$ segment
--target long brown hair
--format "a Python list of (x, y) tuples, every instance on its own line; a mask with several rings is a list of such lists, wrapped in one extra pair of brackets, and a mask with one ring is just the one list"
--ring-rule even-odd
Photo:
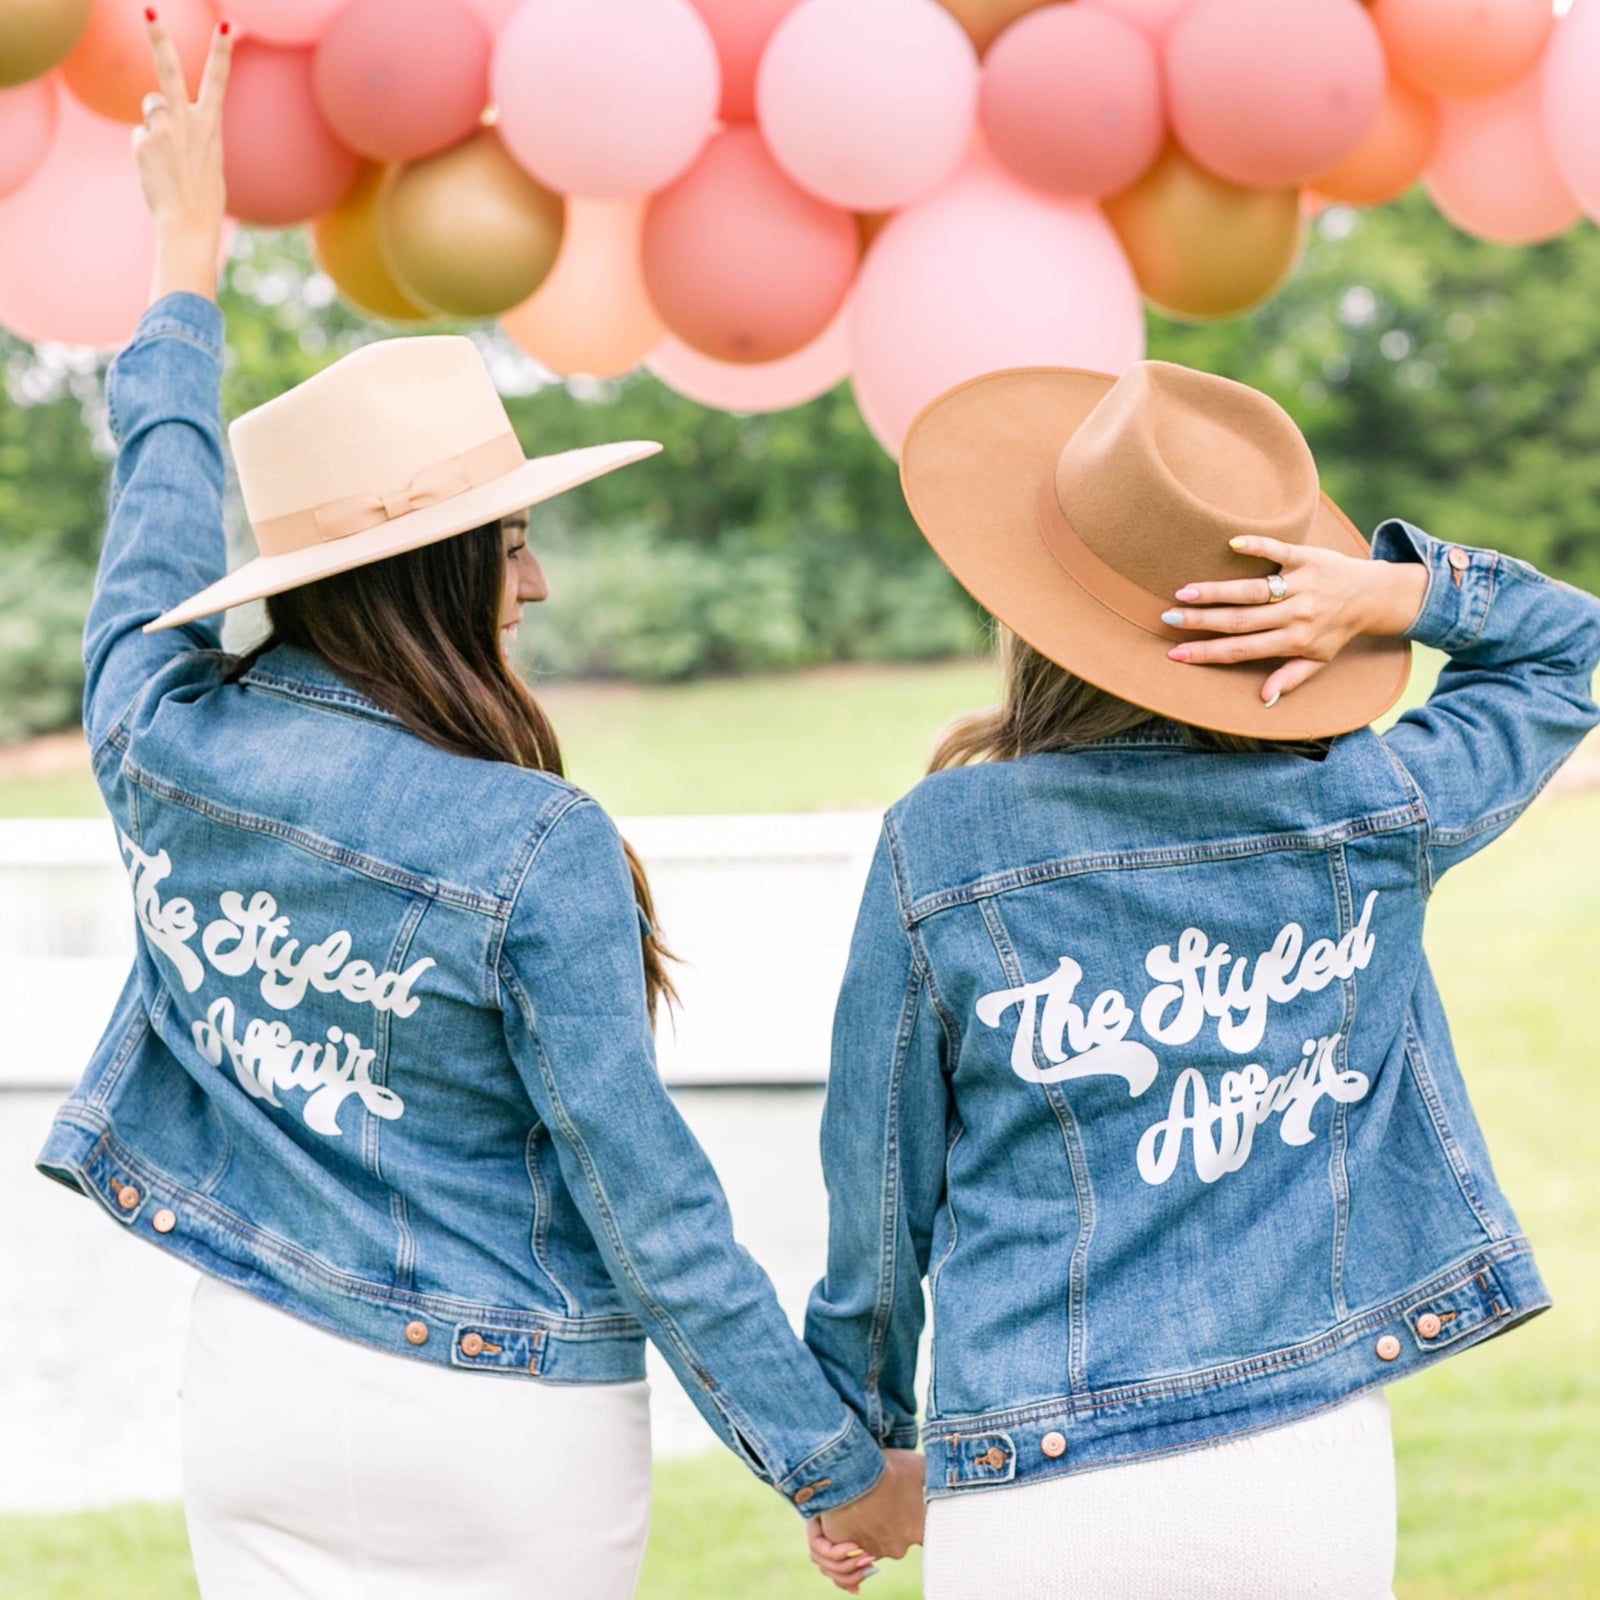
[[(1110, 738), (1156, 720), (1156, 714), (1095, 686), (1043, 656), (1005, 626), (996, 623), (996, 647), (1003, 678), (1001, 705), (961, 716), (943, 730), (929, 764), (929, 772), (986, 761), (1003, 761), (1042, 751), (1061, 750)], [(1179, 723), (1180, 734), (1196, 748), (1230, 752), (1289, 751), (1316, 759), (1326, 752), (1326, 741), (1292, 743), (1235, 736)]]
[[(434, 746), (460, 755), (503, 762), (564, 776), (562, 753), (552, 724), (525, 684), (508, 664), (498, 638), (506, 565), (504, 524), (498, 519), (461, 534), (272, 596), (267, 601), (270, 636), (236, 664), (233, 677), (277, 643), (291, 644), (317, 654), (345, 680)], [(653, 1018), (660, 1002), (678, 998), (665, 964), (673, 956), (654, 934), (641, 932), (647, 1003)], [(624, 841), (635, 898), (649, 929), (655, 925), (653, 900), (642, 862)]]

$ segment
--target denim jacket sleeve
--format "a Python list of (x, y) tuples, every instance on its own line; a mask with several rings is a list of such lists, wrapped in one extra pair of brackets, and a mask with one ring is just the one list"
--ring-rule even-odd
[(575, 795), (541, 838), (511, 916), (499, 967), (508, 1044), (537, 1112), (550, 1131), (567, 1182), (616, 1284), (712, 1429), (756, 1472), (809, 1517), (852, 1500), (871, 1488), (883, 1471), (882, 1453), (837, 1396), (792, 1330), (765, 1273), (735, 1241), (725, 1197), (709, 1161), (676, 1110), (658, 1076), (646, 1010), (638, 915), (629, 871), (614, 825), (594, 801)]
[(1379, 526), (1372, 545), (1374, 559), (1420, 562), (1429, 569), (1424, 604), (1406, 636), (1450, 656), (1427, 703), (1403, 715), (1383, 739), (1420, 791), (1428, 819), (1426, 870), (1429, 888), (1445, 870), (1476, 852), (1511, 824), (1600, 718), (1593, 696), (1593, 676), (1600, 658), (1600, 600), (1541, 574), (1526, 563), (1493, 551), (1448, 545), (1393, 518)]
[(942, 1028), (923, 962), (915, 955), (900, 915), (892, 863), (892, 823), (887, 822), (870, 869), (834, 1019), (832, 1058), (822, 1130), (822, 1159), (829, 1200), (829, 1243), (826, 1274), (813, 1290), (806, 1320), (806, 1339), (836, 1389), (885, 1447), (913, 1448), (917, 1442), (916, 1365), (924, 1314), (922, 1282), (929, 1269), (934, 1220), (943, 1196), (949, 1108)]
[(174, 291), (147, 308), (133, 336), (112, 362), (107, 379), (108, 421), (117, 450), (109, 493), (109, 517), (84, 636), (86, 676), (83, 715), (91, 750), (97, 748), (140, 690), (172, 659), (194, 649), (220, 646), (220, 627), (214, 618), (154, 634), (142, 633), (143, 625), (224, 575), (226, 562), (222, 516), (223, 468), (220, 396), (224, 324), (215, 302), (187, 291)]

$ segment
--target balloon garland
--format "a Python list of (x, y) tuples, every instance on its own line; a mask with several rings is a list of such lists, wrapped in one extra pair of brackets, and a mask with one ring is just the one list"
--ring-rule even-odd
[[(1308, 215), (1324, 204), (1384, 205), (1419, 182), (1454, 225), (1483, 239), (1532, 244), (1600, 213), (1600, 0), (1244, 0), (158, 0), (187, 71), (195, 76), (220, 6), (240, 30), (224, 123), (230, 218), (259, 227), (306, 226), (319, 267), (352, 306), (405, 327), (439, 317), (498, 318), (510, 339), (554, 373), (613, 377), (642, 366), (698, 402), (740, 411), (797, 405), (849, 374), (864, 417), (891, 454), (918, 408), (945, 386), (1001, 365), (1062, 364), (1117, 370), (1143, 353), (1144, 307), (1197, 320), (1236, 316), (1273, 295), (1295, 268)], [(125, 140), (152, 79), (136, 0), (9, 0), (0, 11), (0, 325), (27, 339), (112, 344), (129, 335), (142, 306), (152, 246)]]

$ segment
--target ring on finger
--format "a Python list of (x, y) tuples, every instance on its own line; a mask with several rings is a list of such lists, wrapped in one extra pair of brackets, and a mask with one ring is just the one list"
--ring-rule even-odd
[(155, 112), (166, 108), (166, 102), (164, 96), (157, 92), (151, 91), (144, 96), (141, 102), (141, 118), (148, 126)]
[(1281, 601), (1286, 597), (1288, 590), (1286, 581), (1280, 573), (1269, 574), (1266, 580), (1269, 592), (1268, 603), (1275, 603)]

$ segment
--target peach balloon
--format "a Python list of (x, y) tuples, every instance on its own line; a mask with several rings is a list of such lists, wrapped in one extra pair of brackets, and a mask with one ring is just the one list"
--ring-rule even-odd
[[(141, 0), (96, 0), (87, 26), (60, 69), (66, 85), (82, 104), (100, 115), (129, 124), (140, 123), (142, 96), (158, 88)], [(181, 62), (190, 95), (196, 94), (218, 17), (206, 0), (161, 0), (161, 19)]]
[(1581, 215), (1578, 201), (1566, 184), (1552, 152), (1545, 127), (1542, 74), (1536, 73), (1496, 95), (1440, 101), (1440, 135), (1437, 149), (1424, 181), (1437, 209), (1463, 231), (1483, 239), (1512, 244), (1534, 243), (1562, 234)]
[(1555, 21), (1551, 0), (1402, 0), (1373, 0), (1371, 11), (1394, 69), (1418, 88), (1440, 96), (1473, 97), (1506, 89), (1528, 72), (1542, 56)]
[(1098, 196), (1126, 188), (1150, 165), (1162, 147), (1165, 132), (1160, 67), (1156, 51), (1144, 35), (1120, 17), (1080, 4), (1048, 6), (1019, 20), (994, 42), (984, 60), (981, 102), (983, 128), (994, 151), (1016, 176), (1047, 192), (1071, 196)]
[(719, 115), (723, 123), (748, 122), (756, 119), (756, 75), (762, 52), (779, 22), (800, 0), (691, 0), (711, 31), (721, 66), (721, 97)]
[(1299, 191), (1291, 186), (1267, 192), (1234, 185), (1196, 164), (1173, 143), (1135, 186), (1103, 202), (1105, 214), (1122, 242), (1144, 295), (1156, 308), (1175, 318), (1200, 321), (1235, 316), (1270, 298), (1292, 273), (1304, 239)]
[(931, 0), (806, 0), (779, 23), (763, 55), (757, 79), (758, 120), (772, 155), (797, 183), (833, 205), (866, 211), (894, 209), (932, 192), (957, 169), (970, 142), (977, 112), (979, 75), (977, 54), (958, 24)]
[(1161, 45), (1180, 15), (1193, 4), (1195, 0), (1083, 0), (1095, 9), (1117, 15), (1134, 25), (1153, 43)]
[(6, 0), (0, 7), (0, 87), (9, 87), (33, 81), (58, 66), (74, 48), (89, 20), (94, 0)]
[(1296, 184), (1337, 163), (1356, 148), (1378, 114), (1385, 83), (1384, 55), (1378, 33), (1361, 5), (1346, 0), (1199, 0), (1179, 18), (1166, 43), (1168, 103), (1173, 132), (1193, 158), (1231, 182), (1264, 189)]
[(1595, 0), (1580, 0), (1558, 25), (1545, 64), (1545, 122), (1550, 145), (1563, 179), (1590, 218), (1600, 218), (1600, 121), (1595, 102), (1600, 79), (1600, 4)]
[(830, 391), (849, 374), (851, 303), (848, 298), (827, 328), (806, 347), (785, 358), (769, 363), (724, 363), (702, 354), (670, 334), (650, 355), (646, 364), (649, 371), (675, 392), (702, 405), (740, 413), (762, 413), (788, 409), (808, 402)]
[(227, 15), (249, 38), (285, 46), (303, 46), (317, 43), (331, 18), (349, 0), (227, 0)]
[(1138, 291), (1122, 249), (1095, 205), (1046, 197), (1019, 183), (988, 153), (978, 150), (952, 182), (934, 196), (897, 214), (878, 236), (858, 275), (852, 320), (853, 386), (862, 414), (886, 451), (896, 454), (915, 412), (945, 389), (978, 374), (1012, 366), (1064, 365), (1118, 373), (1144, 353), (1144, 322)]
[(16, 191), (39, 169), (49, 149), (56, 122), (56, 89), (51, 81), (42, 79), (16, 88), (0, 90), (0, 199)]
[(392, 170), (379, 163), (363, 163), (353, 183), (335, 206), (312, 221), (309, 229), (314, 260), (348, 303), (368, 315), (399, 323), (414, 323), (430, 320), (432, 313), (409, 298), (396, 282), (383, 259), (378, 237), (378, 203)]
[(413, 301), (440, 313), (461, 318), (495, 317), (524, 302), (550, 274), (561, 245), (564, 219), (562, 199), (536, 182), (513, 161), (494, 130), (486, 128), (447, 151), (399, 170), (384, 188), (378, 203), (379, 241), (386, 265), (403, 292)]
[(229, 214), (250, 224), (275, 227), (302, 222), (334, 206), (354, 180), (362, 158), (338, 141), (321, 112), (314, 90), (312, 53), (309, 48), (284, 48), (243, 38), (235, 45), (223, 113), (224, 170)]
[(491, 75), (500, 133), (514, 158), (537, 180), (560, 193), (611, 198), (651, 194), (680, 177), (693, 163), (714, 130), (720, 94), (719, 66), (712, 34), (688, 0), (528, 0), (505, 25), (496, 44)]
[(340, 142), (368, 157), (388, 162), (416, 161), (460, 142), (478, 127), (489, 96), (490, 35), (476, 13), (459, 0), (352, 0), (331, 19), (315, 49), (313, 82), (323, 114)]
[(648, 298), (639, 257), (645, 200), (595, 200), (573, 197), (566, 200), (565, 225), (560, 251), (549, 277), (530, 298), (502, 315), (499, 322), (511, 340), (550, 371), (563, 376), (582, 374), (604, 378), (618, 376), (633, 369), (666, 338), (666, 329)]
[(643, 269), (651, 300), (671, 331), (702, 353), (729, 362), (768, 362), (791, 354), (814, 340), (841, 307), (859, 259), (855, 217), (798, 188), (780, 169), (754, 128), (742, 124), (722, 131), (685, 177), (653, 199), (645, 218), (642, 246)]
[(1378, 115), (1361, 142), (1342, 162), (1310, 180), (1313, 187), (1330, 201), (1361, 206), (1383, 205), (1397, 198), (1417, 182), (1432, 159), (1437, 143), (1439, 118), (1436, 102), (1391, 72)]
[(54, 136), (41, 164), (26, 183), (0, 203), (0, 323), (23, 340), (106, 346), (130, 337), (146, 304), (155, 254), (155, 227), (142, 196), (125, 125), (95, 115), (50, 84), (56, 98)]
[(980, 53), (986, 50), (995, 38), (1018, 18), (1046, 4), (1050, 0), (938, 0), (939, 4), (959, 22), (975, 47)]

